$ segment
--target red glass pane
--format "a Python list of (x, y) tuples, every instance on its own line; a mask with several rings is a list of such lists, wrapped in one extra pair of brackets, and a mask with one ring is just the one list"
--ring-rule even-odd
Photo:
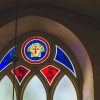
[(42, 69), (41, 68), (41, 72), (43, 75), (47, 80), (49, 84), (50, 85), (51, 85), (53, 81), (60, 71), (60, 70), (52, 65), (48, 65), (48, 66)]
[[(19, 83), (20, 84), (28, 74), (30, 71), (30, 70), (26, 68), (21, 65), (15, 68), (15, 76)], [(13, 75), (14, 73), (14, 68), (12, 71)]]

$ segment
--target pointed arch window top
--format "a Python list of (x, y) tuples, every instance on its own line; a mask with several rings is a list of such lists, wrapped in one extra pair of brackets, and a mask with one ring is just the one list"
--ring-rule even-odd
[(59, 82), (56, 88), (54, 93), (53, 100), (78, 100), (77, 97), (76, 89), (75, 88), (72, 82), (67, 75), (64, 75)]
[(61, 64), (69, 70), (70, 70), (72, 74), (76, 77), (76, 72), (72, 62), (68, 56), (60, 47), (56, 45), (56, 52), (54, 60), (57, 62)]
[[(12, 100), (13, 90), (13, 85), (11, 81), (8, 76), (6, 76), (1, 80), (0, 81), (0, 100)], [(17, 97), (15, 89), (14, 90), (14, 100), (17, 100)]]
[(40, 79), (36, 76), (34, 76), (29, 82), (26, 87), (23, 95), (23, 99), (21, 100), (47, 100), (47, 94), (43, 84), (42, 83)]

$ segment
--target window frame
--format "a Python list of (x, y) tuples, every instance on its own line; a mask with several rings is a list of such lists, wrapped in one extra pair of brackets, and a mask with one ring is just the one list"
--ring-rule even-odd
[[(53, 59), (55, 55), (55, 53), (51, 55), (50, 56), (49, 63), (48, 60), (46, 62), (39, 64), (35, 64), (34, 67), (34, 69), (31, 64), (30, 64), (31, 66), (29, 67), (28, 67), (29, 65), (26, 61), (26, 64), (23, 60), (22, 62), (22, 58), (21, 57), (21, 61), (19, 61), (15, 64), (18, 65), (20, 62), (24, 64), (22, 65), (30, 69), (31, 71), (28, 75), (24, 80), (22, 83), (21, 88), (20, 87), (17, 81), (18, 80), (15, 80), (15, 84), (14, 86), (16, 91), (17, 97), (18, 100), (22, 100), (22, 98), (23, 92), (28, 83), (31, 78), (35, 75), (40, 79), (44, 87), (47, 94), (47, 100), (52, 100), (53, 98), (54, 89), (55, 89), (61, 78), (65, 75), (67, 75), (73, 84), (75, 88), (77, 95), (78, 100), (81, 100), (82, 94), (82, 79), (81, 68), (80, 70), (78, 62), (70, 49), (71, 48), (69, 48), (60, 40), (59, 40), (55, 37), (49, 34), (48, 35), (44, 32), (42, 32), (41, 31), (42, 34), (40, 34), (40, 32), (38, 32), (37, 33), (36, 31), (34, 35), (37, 35), (37, 34), (38, 33), (39, 37), (40, 36), (45, 38), (50, 37), (47, 39), (51, 45), (51, 47), (54, 47), (52, 50), (52, 52), (56, 52), (56, 48), (54, 46), (54, 45), (58, 45), (59, 46), (68, 54), (69, 58), (71, 58), (72, 61), (76, 71), (77, 77), (73, 76), (71, 72), (67, 69), (65, 68), (61, 65), (53, 60)], [(48, 84), (46, 80), (41, 73), (39, 73), (41, 69), (47, 66), (48, 65), (52, 65), (60, 69), (61, 71), (60, 73), (55, 79), (51, 86), (51, 87)], [(11, 64), (10, 66), (5, 69), (5, 70), (0, 73), (0, 80), (2, 80), (2, 79), (6, 74), (9, 77), (13, 84), (13, 75), (10, 70), (14, 68), (14, 64)], [(9, 49), (10, 48), (14, 45), (14, 40), (12, 41), (1, 51), (0, 55), (1, 59), (6, 53)], [(29, 33), (34, 33), (34, 32), (28, 32), (23, 35), (22, 35), (17, 38), (17, 41), (22, 40), (20, 39), (24, 40), (32, 36), (34, 36), (31, 34), (26, 34)], [(21, 42), (21, 45), (18, 41), (17, 47), (18, 45), (19, 47), (23, 44)], [(50, 95), (47, 91), (51, 91), (51, 93)], [(21, 49), (17, 48), (17, 52)], [(19, 58), (22, 55), (18, 55)], [(54, 41), (52, 40), (57, 39)], [(51, 90), (49, 89), (51, 88)]]

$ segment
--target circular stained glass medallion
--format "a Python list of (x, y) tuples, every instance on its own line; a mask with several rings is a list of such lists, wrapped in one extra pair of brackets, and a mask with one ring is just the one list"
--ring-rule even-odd
[(22, 57), (25, 58), (23, 59), (29, 63), (34, 64), (38, 64), (44, 62), (48, 57), (50, 53), (50, 46), (46, 39), (43, 38), (38, 36), (33, 36), (35, 37), (32, 37), (26, 40), (23, 44), (21, 50)]

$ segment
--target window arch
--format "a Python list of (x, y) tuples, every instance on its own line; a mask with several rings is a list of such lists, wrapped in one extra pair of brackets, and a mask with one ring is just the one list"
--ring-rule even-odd
[[(29, 100), (27, 99), (32, 100), (41, 100), (41, 99), (43, 100), (47, 100), (47, 97), (46, 92), (43, 85), (37, 76), (35, 76), (30, 80), (32, 81), (29, 81), (28, 85), (27, 85), (23, 94), (23, 98), (22, 96), (23, 100)], [(40, 93), (40, 91), (41, 91), (41, 92)]]
[[(63, 76), (62, 78), (58, 84), (58, 85), (55, 91), (53, 98), (53, 100), (77, 100), (77, 97), (76, 94), (77, 96), (76, 92), (75, 88), (74, 88), (72, 83), (71, 85), (71, 82), (67, 76), (68, 75)], [(67, 84), (67, 85), (66, 86), (66, 84)], [(64, 88), (63, 89), (63, 87), (64, 87)], [(67, 90), (67, 91), (66, 92), (66, 90)], [(61, 92), (62, 92), (62, 93), (61, 94)]]
[[(58, 23), (59, 21), (57, 22), (53, 20), (45, 18), (38, 16), (31, 15), (29, 16), (28, 16), (18, 19), (18, 25), (19, 23), (18, 32), (19, 34), (18, 35), (22, 34), (20, 33), (25, 33), (27, 31), (34, 30), (38, 30), (43, 32), (43, 31), (47, 33), (53, 34), (55, 36), (60, 40), (62, 40), (65, 45), (69, 47), (75, 56), (75, 57), (78, 61), (80, 66), (79, 66), (81, 69), (82, 70), (77, 72), (81, 74), (82, 74), (84, 82), (82, 82), (82, 86), (81, 87), (83, 88), (79, 89), (82, 91), (82, 98), (80, 99), (87, 100), (85, 99), (94, 100), (94, 92), (93, 88), (94, 90), (93, 83), (93, 75), (91, 62), (88, 54), (85, 48), (79, 39), (73, 32), (68, 29), (68, 25), (65, 25), (65, 26), (60, 23)], [(0, 29), (0, 33), (3, 33), (0, 36), (3, 40), (2, 45), (0, 49), (5, 46), (8, 42), (9, 41), (12, 39), (13, 39), (13, 37), (15, 21), (13, 21), (9, 23), (4, 26)], [(3, 77), (0, 73), (0, 80)], [(3, 55), (0, 52), (0, 54), (1, 59)], [(6, 51), (5, 53), (9, 50), (5, 49)], [(8, 38), (6, 37), (5, 39), (5, 36), (8, 36)], [(2, 52), (4, 50), (3, 48)], [(9, 36), (10, 34), (10, 38)], [(88, 91), (87, 89), (88, 87)]]
[[(8, 76), (6, 76), (1, 80), (0, 81), (0, 99), (3, 100), (1, 99), (6, 100), (11, 100), (12, 99), (13, 91), (13, 85), (11, 81)], [(16, 93), (14, 89), (14, 100), (17, 100)]]
[[(70, 94), (71, 92), (72, 96), (72, 100), (80, 100), (81, 96), (81, 80), (81, 74), (76, 72), (81, 70), (80, 69), (78, 66), (78, 63), (70, 49), (65, 45), (64, 44), (64, 43), (53, 36), (44, 32), (27, 32), (29, 33), (25, 33), (17, 38), (17, 53), (18, 61), (16, 62), (15, 75), (15, 82), (13, 82), (13, 83), (15, 87), (18, 100), (26, 100), (27, 95), (27, 91), (31, 91), (29, 99), (39, 100), (43, 96), (44, 99), (47, 100), (56, 100), (58, 95), (56, 91), (59, 91), (60, 93), (59, 87), (61, 86), (58, 84), (65, 84), (65, 87), (69, 89), (65, 91), (63, 86), (62, 92), (66, 94)], [(13, 40), (1, 53), (2, 55), (0, 65), (0, 81), (6, 75), (12, 79), (10, 80), (13, 80), (14, 74), (14, 67), (13, 62), (15, 54), (15, 50), (14, 43)], [(39, 88), (36, 89), (36, 85), (38, 88), (39, 86), (42, 92), (43, 94), (41, 97), (41, 93), (38, 93), (40, 90), (36, 90)], [(70, 99), (71, 97), (67, 95), (66, 95), (66, 99)], [(31, 87), (33, 90), (34, 94), (32, 94), (32, 92)], [(62, 96), (61, 98), (60, 96), (60, 100), (63, 100)], [(35, 84), (35, 82), (37, 82), (40, 84)], [(37, 96), (35, 98), (35, 94), (36, 92)], [(65, 79), (65, 83), (63, 82)], [(60, 95), (63, 96), (64, 94)], [(35, 81), (34, 79), (35, 77)]]

